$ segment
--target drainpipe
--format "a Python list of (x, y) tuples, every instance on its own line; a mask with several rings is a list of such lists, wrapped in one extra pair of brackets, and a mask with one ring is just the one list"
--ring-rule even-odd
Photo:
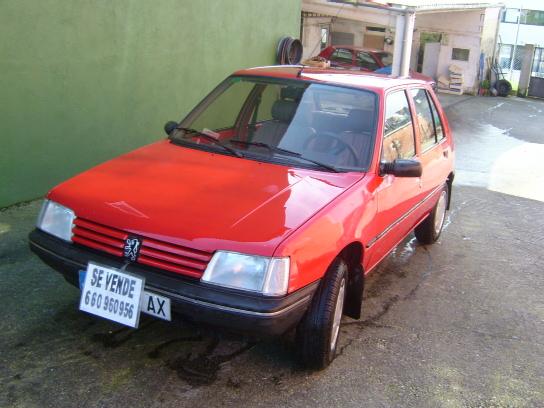
[(407, 12), (404, 16), (405, 23), (404, 24), (404, 30), (403, 41), (402, 60), (400, 70), (400, 77), (409, 77), (409, 71), (411, 52), (412, 48), (413, 34), (415, 23), (415, 14), (412, 10), (411, 12)]
[(397, 15), (396, 20), (395, 33), (393, 57), (392, 72), (392, 76), (400, 76), (403, 51), (403, 38), (405, 30), (405, 15)]
[(412, 48), (413, 34), (415, 22), (415, 10), (411, 8), (394, 8), (394, 11), (397, 13), (395, 31), (394, 53), (392, 71), (393, 76), (407, 77), (409, 74), (410, 59)]

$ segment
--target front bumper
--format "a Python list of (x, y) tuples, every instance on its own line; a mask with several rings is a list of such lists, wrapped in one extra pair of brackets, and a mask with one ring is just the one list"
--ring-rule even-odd
[[(137, 264), (128, 264), (126, 271), (145, 277), (145, 289), (170, 298), (173, 311), (192, 321), (222, 327), (232, 331), (262, 337), (280, 335), (297, 324), (305, 312), (319, 283), (315, 282), (291, 294), (281, 297), (268, 297), (210, 285), (191, 278)], [(67, 281), (77, 287), (79, 286), (78, 271), (86, 268), (89, 261), (120, 268), (125, 264), (124, 260), (87, 248), (66, 242), (36, 229), (29, 234), (29, 248), (47, 264), (62, 274)]]

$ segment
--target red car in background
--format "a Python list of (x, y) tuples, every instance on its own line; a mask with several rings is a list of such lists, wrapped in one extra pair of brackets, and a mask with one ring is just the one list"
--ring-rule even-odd
[[(391, 66), (393, 59), (393, 54), (387, 51), (369, 49), (347, 45), (335, 45), (326, 48), (318, 55), (330, 61), (332, 68), (372, 72), (376, 71), (380, 72), (382, 68)], [(430, 77), (414, 71), (410, 71), (410, 76), (415, 79), (419, 79), (430, 83), (433, 88), (435, 88), (435, 80)], [(390, 74), (390, 71), (384, 73)]]
[(228, 77), (180, 122), (168, 122), (164, 128), (169, 137), (131, 151), (63, 182), (48, 192), (34, 230), (29, 237), (31, 250), (81, 290), (79, 309), (136, 328), (141, 312), (167, 321), (178, 315), (194, 321), (261, 336), (280, 335), (295, 327), (297, 349), (305, 365), (319, 369), (327, 367), (336, 355), (342, 315), (359, 319), (365, 276), (413, 230), (420, 243), (431, 244), (439, 238), (449, 204), (454, 173), (454, 146), (447, 118), (427, 81), (389, 78), (358, 72), (279, 66), (241, 70)]
[(376, 50), (346, 45), (335, 45), (326, 48), (318, 55), (330, 61), (333, 68), (356, 69), (371, 72), (392, 64), (393, 60), (393, 55), (389, 52), (381, 50)]

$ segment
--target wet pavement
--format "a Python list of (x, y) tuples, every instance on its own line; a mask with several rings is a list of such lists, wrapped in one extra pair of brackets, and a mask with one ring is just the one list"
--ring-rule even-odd
[(445, 231), (436, 245), (419, 246), (410, 235), (367, 279), (362, 320), (343, 319), (339, 358), (324, 372), (308, 372), (295, 362), (290, 335), (276, 341), (254, 342), (181, 323), (169, 324), (144, 317), (139, 330), (132, 330), (77, 312), (78, 292), (27, 250), (26, 233), (32, 229), (40, 202), (33, 202), (0, 211), (0, 298), (3, 302), (0, 323), (0, 406), (29, 407), (127, 407), (264, 406), (475, 407), (544, 407), (544, 209), (541, 150), (544, 142), (540, 129), (544, 121), (544, 101), (496, 98), (443, 97), (456, 138), (458, 175)]

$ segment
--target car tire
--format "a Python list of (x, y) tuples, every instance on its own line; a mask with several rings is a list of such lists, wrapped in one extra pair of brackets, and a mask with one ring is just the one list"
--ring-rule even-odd
[(328, 269), (317, 290), (307, 311), (296, 330), (296, 347), (302, 363), (308, 368), (320, 370), (325, 368), (335, 359), (340, 331), (340, 326), (347, 289), (348, 267), (345, 261), (337, 257)]
[(498, 81), (497, 80), (496, 87), (499, 96), (504, 97), (508, 96), (512, 90), (512, 86), (510, 82), (506, 80), (502, 79)]
[(433, 209), (426, 219), (415, 228), (414, 232), (418, 241), (423, 244), (431, 244), (437, 241), (441, 233), (444, 224), (449, 195), (448, 188), (448, 184), (445, 184), (441, 191), (438, 199)]

